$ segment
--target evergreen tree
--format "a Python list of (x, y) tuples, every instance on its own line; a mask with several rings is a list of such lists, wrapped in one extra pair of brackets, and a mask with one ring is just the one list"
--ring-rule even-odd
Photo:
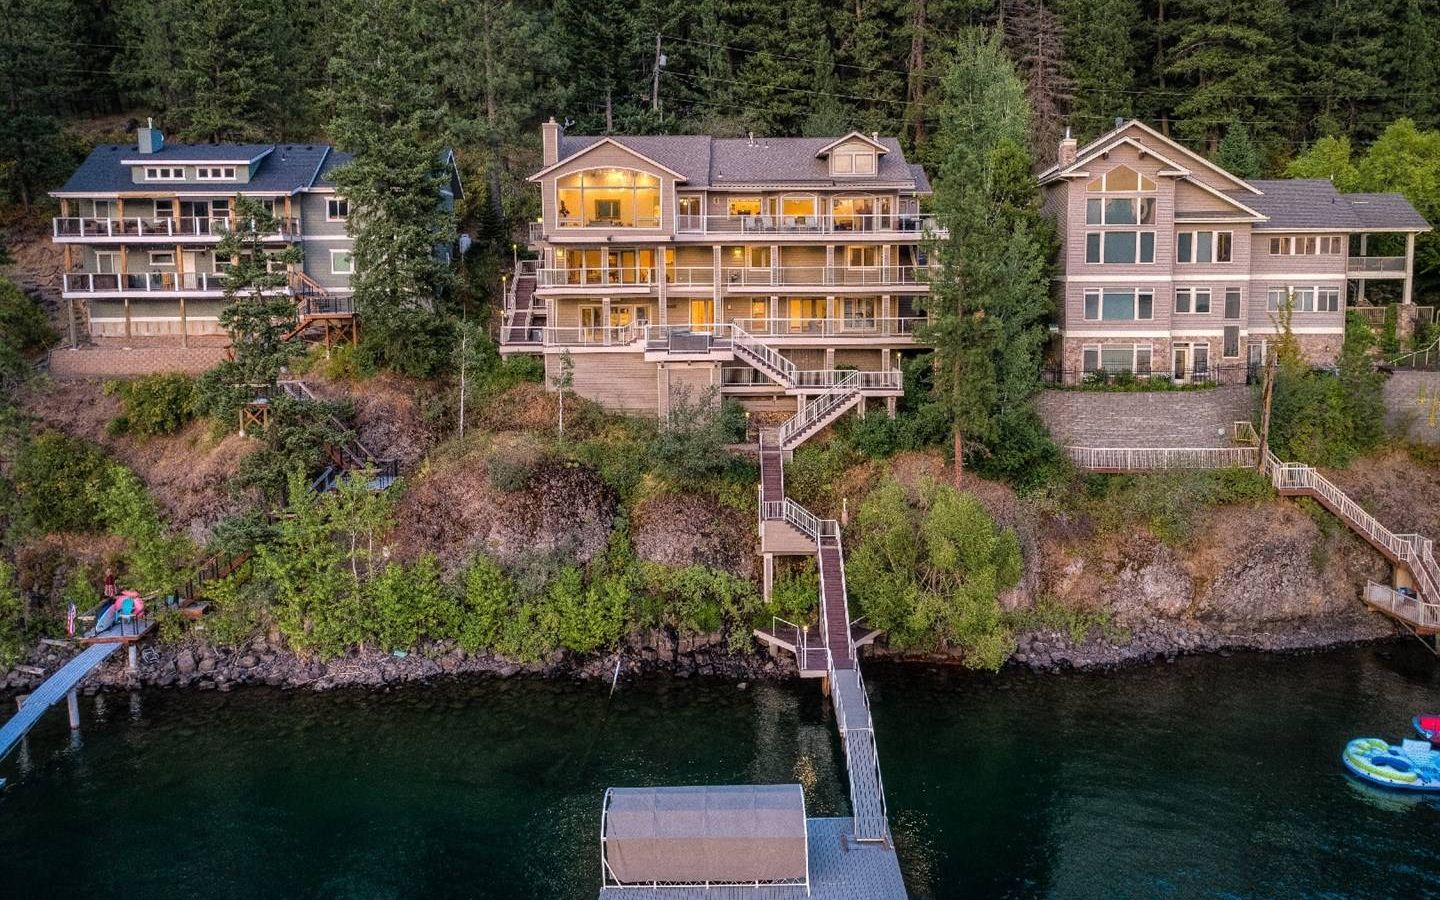
[(902, 4), (896, 0), (856, 0), (838, 6), (833, 17), (834, 50), (841, 92), (854, 97), (851, 124), (863, 131), (877, 131), (883, 134), (899, 135), (903, 129), (907, 45), (896, 36), (903, 23)]
[(0, 0), (0, 105), (0, 181), (7, 193), (28, 209), (35, 198), (63, 177), (68, 164), (58, 115), (67, 108), (78, 60), (70, 43), (75, 34), (76, 12), (71, 0)]
[(1259, 152), (1250, 137), (1249, 131), (1243, 123), (1232, 123), (1227, 129), (1218, 146), (1215, 158), (1216, 164), (1240, 178), (1245, 179), (1260, 178), (1264, 173), (1264, 167)]
[(1385, 74), (1392, 98), (1390, 118), (1410, 118), (1423, 128), (1434, 128), (1440, 125), (1440, 19), (1431, 0), (1401, 0), (1393, 42), (1379, 56), (1388, 64)]
[(1386, 54), (1387, 32), (1391, 25), (1387, 3), (1374, 0), (1313, 0), (1300, 4), (1295, 17), (1301, 85), (1315, 107), (1312, 129), (1320, 135), (1367, 132), (1373, 135), (1381, 123), (1375, 113), (1383, 114), (1380, 100), (1383, 84), (1380, 62)]
[(1044, 0), (1007, 0), (1001, 5), (1003, 31), (1009, 52), (1026, 84), (1027, 96), (1032, 110), (1029, 146), (1037, 160), (1048, 161), (1052, 160), (1063, 130), (1061, 110), (1069, 106), (1071, 87), (1066, 73), (1065, 54), (1061, 28), (1052, 5), (1047, 5)]
[(1058, 6), (1065, 42), (1065, 74), (1070, 83), (1072, 96), (1068, 121), (1076, 138), (1083, 143), (1109, 130), (1115, 117), (1129, 118), (1135, 113), (1134, 94), (1136, 87), (1137, 37), (1140, 14), (1138, 0), (1064, 0)]
[(1026, 146), (1030, 113), (1023, 84), (1004, 54), (998, 37), (973, 30), (962, 33), (944, 80), (938, 143), (940, 164), (935, 199), (936, 212), (950, 235), (938, 243), (939, 273), (926, 304), (931, 319), (920, 338), (933, 347), (935, 396), (951, 419), (957, 482), (970, 441), (974, 457), (994, 456), (1000, 466), (1018, 474), (1045, 441), (1019, 446), (1017, 440), (1038, 435), (1028, 401), (1038, 386), (1039, 354), (1047, 336), (1045, 324), (1050, 308), (1048, 277), (1054, 235), (1039, 209), (1039, 196)]
[(274, 139), (291, 105), (304, 93), (293, 90), (294, 74), (301, 59), (291, 56), (297, 38), (288, 25), (294, 6), (275, 0), (123, 0), (116, 13), (125, 47), (117, 69), (122, 80), (139, 99), (163, 110), (167, 126), (185, 140), (206, 141)]
[(211, 415), (223, 421), (234, 418), (240, 407), (267, 389), (272, 393), (285, 366), (298, 355), (301, 347), (287, 339), (297, 322), (295, 303), (286, 292), (290, 269), (302, 262), (300, 247), (290, 244), (281, 249), (270, 249), (265, 238), (280, 231), (274, 215), (257, 201), (243, 196), (235, 198), (235, 226), (216, 244), (215, 258), (230, 261), (224, 271), (223, 288), (225, 303), (218, 320), (229, 336), (234, 355), (205, 374), (200, 386), (202, 404)]
[(433, 374), (448, 357), (445, 329), (436, 309), (451, 283), (449, 264), (438, 251), (454, 245), (455, 221), (442, 196), (449, 177), (440, 139), (439, 105), (431, 78), (437, 47), (449, 28), (448, 20), (414, 0), (358, 0), (350, 6), (329, 69), (331, 81), (324, 97), (334, 110), (330, 130), (341, 147), (354, 153), (354, 159), (331, 173), (338, 190), (349, 202), (347, 229), (354, 239), (355, 273), (351, 282), (361, 326), (361, 354), (368, 363), (419, 376)]
[(1172, 106), (1180, 137), (1204, 152), (1214, 152), (1224, 126), (1237, 119), (1251, 125), (1261, 146), (1284, 135), (1291, 126), (1292, 102), (1288, 95), (1295, 93), (1290, 36), (1291, 20), (1283, 0), (1252, 0), (1246, 3), (1233, 3), (1228, 0), (1174, 0), (1166, 5), (1171, 13), (1174, 42), (1166, 51), (1165, 72), (1185, 94)]

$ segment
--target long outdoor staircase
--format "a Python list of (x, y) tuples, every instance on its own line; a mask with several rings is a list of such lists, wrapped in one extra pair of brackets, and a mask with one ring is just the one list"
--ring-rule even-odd
[[(1300, 463), (1286, 463), (1267, 450), (1263, 468), (1279, 494), (1311, 498), (1338, 518), (1387, 558), (1398, 571), (1406, 574), (1413, 584), (1394, 587), (1373, 582), (1367, 583), (1363, 600), (1371, 607), (1391, 617), (1422, 639), (1440, 635), (1440, 569), (1434, 557), (1433, 541), (1418, 534), (1398, 534), (1391, 531), (1313, 467)], [(1431, 647), (1440, 650), (1439, 641)]]
[(535, 295), (537, 284), (537, 262), (533, 260), (522, 260), (517, 263), (513, 275), (506, 288), (505, 305), (503, 313), (501, 341), (502, 345), (529, 345), (538, 346), (542, 344), (546, 317), (546, 308), (543, 302), (536, 302)]
[[(372, 471), (369, 486), (371, 490), (380, 491), (389, 487), (398, 477), (398, 460), (380, 458), (371, 453), (339, 420), (327, 414), (326, 418), (335, 429), (346, 434), (347, 438), (341, 442), (327, 445), (326, 452), (331, 463), (311, 484), (312, 490), (321, 493), (337, 488), (341, 478), (348, 473)], [(277, 383), (281, 391), (292, 398), (313, 403), (319, 400), (305, 382), (297, 380), (283, 380)]]
[[(840, 525), (834, 519), (821, 519), (784, 495), (784, 454), (862, 398), (855, 380), (844, 379), (777, 430), (762, 430), (759, 440), (760, 474), (759, 522), (763, 545), (774, 528), (784, 533), (776, 536), (777, 545), (792, 552), (813, 553), (818, 559), (820, 590), (819, 624), (813, 645), (809, 627), (776, 620), (772, 629), (756, 629), (756, 636), (770, 646), (794, 652), (801, 677), (823, 677), (830, 694), (845, 753), (853, 820), (853, 838), (860, 842), (889, 842), (888, 819), (869, 703), (857, 659), (856, 646), (875, 640), (875, 632), (850, 619)], [(793, 378), (793, 372), (756, 353), (756, 362), (774, 366), (775, 374)]]

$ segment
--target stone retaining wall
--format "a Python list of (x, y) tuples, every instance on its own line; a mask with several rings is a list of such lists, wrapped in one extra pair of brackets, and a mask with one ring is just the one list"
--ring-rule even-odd
[(1043, 390), (1036, 400), (1037, 408), (1055, 440), (1062, 445), (1090, 447), (1230, 447), (1230, 430), (1234, 421), (1252, 420), (1255, 401), (1252, 388), (1245, 386), (1224, 386), (1197, 391), (1115, 392), (1067, 390)]
[(205, 346), (188, 348), (170, 347), (106, 348), (94, 347), (54, 350), (49, 357), (49, 371), (56, 379), (135, 377), (163, 372), (175, 372), (197, 375), (202, 373), (226, 358), (226, 347)]

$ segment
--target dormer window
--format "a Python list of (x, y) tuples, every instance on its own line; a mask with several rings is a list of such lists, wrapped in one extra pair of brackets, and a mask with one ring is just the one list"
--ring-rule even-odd
[(196, 174), (197, 180), (236, 180), (237, 167), (232, 166), (202, 166), (197, 168)]
[(185, 177), (184, 168), (177, 166), (149, 166), (144, 169), (146, 181), (183, 181)]
[(876, 170), (876, 155), (872, 150), (855, 147), (837, 149), (832, 154), (832, 173), (838, 175), (873, 175)]

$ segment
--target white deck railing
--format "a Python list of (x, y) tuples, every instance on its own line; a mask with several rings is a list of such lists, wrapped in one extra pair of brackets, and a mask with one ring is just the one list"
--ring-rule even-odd
[(860, 384), (858, 371), (851, 371), (817, 396), (794, 416), (782, 425), (779, 435), (782, 447), (791, 447), (801, 441), (811, 429), (817, 427), (830, 419), (854, 402), (856, 397), (860, 395)]
[(1068, 457), (1077, 468), (1089, 470), (1120, 471), (1155, 471), (1189, 469), (1252, 468), (1256, 466), (1258, 449), (1251, 447), (1189, 448), (1096, 448), (1071, 446), (1065, 448)]
[(1372, 606), (1387, 611), (1393, 616), (1418, 627), (1427, 628), (1440, 628), (1440, 604), (1426, 602), (1418, 597), (1406, 596), (1390, 586), (1368, 581), (1365, 590), (1365, 601)]

